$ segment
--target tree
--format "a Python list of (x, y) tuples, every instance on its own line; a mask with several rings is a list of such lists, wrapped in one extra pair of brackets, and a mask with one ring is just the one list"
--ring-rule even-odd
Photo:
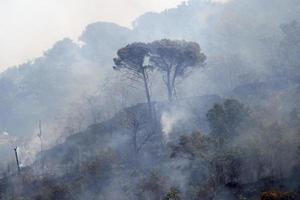
[(145, 112), (139, 112), (134, 110), (127, 109), (126, 108), (124, 113), (125, 115), (123, 119), (122, 125), (126, 128), (131, 131), (132, 142), (133, 148), (135, 165), (138, 161), (138, 155), (140, 148), (139, 144), (138, 143), (138, 133), (142, 130), (146, 128), (145, 126), (145, 122), (147, 121), (146, 117), (143, 113)]
[(168, 92), (168, 98), (170, 102), (176, 94), (176, 81), (178, 77), (184, 77), (187, 73), (189, 68), (193, 68), (203, 66), (206, 59), (205, 54), (201, 53), (201, 50), (199, 44), (194, 42), (186, 42), (186, 41), (163, 39), (164, 40), (155, 41), (148, 44), (150, 51), (150, 63), (157, 69), (162, 72), (163, 76), (163, 80), (166, 85)]
[(250, 118), (248, 109), (241, 103), (239, 101), (232, 99), (228, 99), (223, 104), (215, 104), (213, 108), (208, 111), (207, 116), (207, 117), (211, 131), (212, 136), (216, 137), (217, 140), (218, 138), (218, 146), (221, 147), (224, 143), (226, 140), (238, 135), (238, 128), (248, 119), (247, 123), (251, 124), (250, 123)]
[(150, 123), (149, 125), (148, 120), (147, 109), (144, 107), (138, 106), (137, 106), (129, 108), (125, 108), (122, 113), (121, 122), (122, 127), (126, 128), (129, 132), (130, 136), (131, 144), (133, 148), (133, 152), (134, 158), (133, 156), (135, 166), (138, 166), (139, 156), (139, 154), (144, 147), (145, 146), (146, 146), (151, 139), (154, 134), (154, 130), (152, 124)]
[(167, 191), (167, 178), (160, 173), (162, 172), (156, 171), (150, 171), (150, 173), (145, 174), (145, 175), (139, 182), (136, 194), (137, 195), (137, 199), (144, 200), (154, 200), (163, 199)]
[[(220, 151), (214, 147), (216, 142), (213, 135), (204, 135), (198, 132), (195, 132), (190, 135), (185, 135), (181, 136), (178, 143), (171, 146), (172, 149), (171, 158), (180, 157), (186, 159), (190, 161), (190, 173), (189, 184), (197, 188), (203, 188), (208, 185), (210, 189), (216, 190), (219, 185), (229, 184), (233, 184), (238, 183), (240, 175), (241, 153), (235, 148), (226, 148)], [(207, 191), (204, 192), (202, 195), (207, 195)], [(208, 173), (204, 173), (207, 169)]]
[(139, 83), (141, 79), (144, 84), (145, 91), (148, 105), (149, 113), (152, 118), (152, 110), (150, 94), (149, 83), (149, 75), (148, 77), (149, 71), (153, 68), (149, 65), (147, 65), (147, 59), (149, 55), (149, 49), (147, 48), (147, 44), (143, 43), (132, 43), (123, 48), (119, 49), (117, 53), (118, 57), (113, 59), (115, 65), (113, 68), (116, 70), (122, 70), (126, 71), (127, 78), (131, 79), (131, 80)]
[(180, 192), (177, 188), (173, 187), (172, 188), (171, 186), (170, 191), (168, 191), (164, 198), (164, 200), (181, 200), (180, 193)]

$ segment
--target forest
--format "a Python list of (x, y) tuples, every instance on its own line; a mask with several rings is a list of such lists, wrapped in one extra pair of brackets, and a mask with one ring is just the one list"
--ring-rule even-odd
[(150, 12), (138, 17), (129, 28), (106, 22), (98, 22), (87, 25), (76, 42), (67, 37), (57, 42), (41, 56), (0, 73), (0, 200), (293, 200), (300, 200), (300, 23), (300, 2), (296, 0), (234, 0), (224, 3), (200, 0), (189, 0), (173, 8), (158, 13)]

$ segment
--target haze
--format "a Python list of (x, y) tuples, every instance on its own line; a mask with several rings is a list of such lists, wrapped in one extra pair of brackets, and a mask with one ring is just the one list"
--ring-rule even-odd
[(1, 28), (0, 35), (0, 72), (9, 67), (31, 60), (38, 56), (42, 55), (43, 51), (51, 47), (56, 41), (65, 37), (69, 37), (73, 39), (77, 38), (87, 24), (98, 21), (104, 21), (113, 22), (125, 26), (130, 27), (131, 22), (137, 17), (142, 14), (149, 11), (161, 11), (168, 8), (174, 7), (183, 1), (181, 0), (112, 0), (108, 1), (102, 0), (25, 0), (0, 0), (0, 24)]

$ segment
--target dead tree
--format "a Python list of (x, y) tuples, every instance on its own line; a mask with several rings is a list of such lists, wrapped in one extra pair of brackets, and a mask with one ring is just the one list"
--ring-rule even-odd
[(137, 165), (139, 153), (142, 149), (145, 144), (149, 141), (154, 134), (154, 130), (152, 122), (148, 120), (147, 110), (134, 110), (126, 109), (124, 115), (125, 115), (123, 118), (122, 123), (121, 121), (123, 127), (130, 131), (132, 144), (133, 146), (133, 150), (135, 157), (135, 161)]
[(137, 164), (138, 156), (138, 132), (139, 132), (141, 127), (141, 123), (139, 117), (138, 117), (136, 112), (128, 110), (125, 113), (126, 116), (125, 117), (122, 123), (123, 126), (127, 129), (131, 131), (132, 137), (132, 141), (133, 149), (135, 156), (135, 161)]

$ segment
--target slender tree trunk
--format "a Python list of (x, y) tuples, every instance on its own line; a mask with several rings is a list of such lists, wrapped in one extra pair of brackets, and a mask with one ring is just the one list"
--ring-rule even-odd
[(168, 99), (171, 103), (173, 95), (173, 91), (170, 77), (170, 72), (168, 69), (167, 74), (167, 81), (166, 85), (167, 83), (168, 95)]
[(172, 93), (172, 97), (175, 96), (176, 98), (176, 90), (175, 86), (177, 74), (178, 72), (179, 67), (180, 69), (180, 65), (177, 65), (175, 69), (174, 73), (172, 77), (172, 80), (170, 84), (170, 89)]
[(147, 79), (145, 70), (143, 68), (142, 73), (144, 84), (146, 95), (148, 106), (149, 114), (152, 119), (152, 109), (150, 95), (148, 83), (148, 80)]

